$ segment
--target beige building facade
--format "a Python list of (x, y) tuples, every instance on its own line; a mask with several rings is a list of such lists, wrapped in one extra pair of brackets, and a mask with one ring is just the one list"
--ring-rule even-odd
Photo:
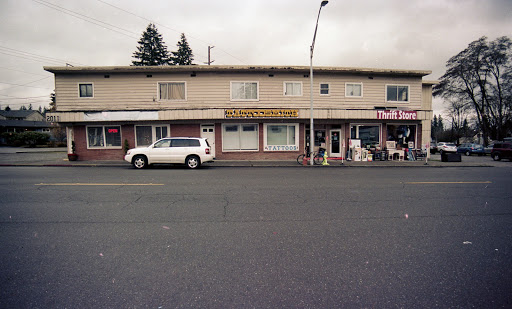
[[(294, 159), (303, 152), (309, 141), (310, 105), (310, 84), (309, 67), (267, 66), (194, 66), (123, 67), (44, 67), (48, 71), (55, 74), (56, 110), (47, 114), (47, 121), (56, 122), (67, 128), (70, 152), (71, 141), (75, 141), (75, 151), (81, 160), (122, 159), (126, 147), (144, 147), (165, 136), (199, 136), (208, 138), (217, 159), (280, 160)], [(346, 158), (350, 147), (355, 142), (370, 153), (384, 150), (387, 141), (394, 141), (399, 149), (420, 149), (428, 146), (430, 139), (430, 125), (432, 117), (432, 83), (422, 79), (432, 72), (421, 70), (407, 70), (328, 67), (315, 67), (313, 87), (315, 149), (325, 148), (330, 158)]]

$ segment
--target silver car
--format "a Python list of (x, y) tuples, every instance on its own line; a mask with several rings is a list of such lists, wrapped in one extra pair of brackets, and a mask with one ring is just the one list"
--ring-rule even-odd
[(446, 142), (439, 142), (437, 146), (437, 151), (441, 154), (445, 152), (448, 153), (455, 153), (457, 152), (457, 148), (455, 144)]
[(159, 163), (185, 164), (188, 168), (193, 169), (198, 168), (202, 163), (214, 161), (210, 146), (205, 138), (185, 137), (173, 137), (171, 138), (164, 138), (157, 141), (148, 147), (129, 149), (123, 159), (132, 164), (135, 168), (140, 169), (145, 168), (152, 164)]

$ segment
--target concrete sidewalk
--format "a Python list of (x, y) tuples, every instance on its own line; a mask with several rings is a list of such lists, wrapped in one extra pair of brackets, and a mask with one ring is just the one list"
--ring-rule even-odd
[[(208, 163), (204, 166), (221, 167), (285, 167), (308, 168), (358, 167), (465, 167), (512, 167), (512, 162), (507, 160), (497, 161), (493, 161), (489, 156), (479, 157), (478, 156), (462, 157), (462, 162), (441, 162), (440, 155), (432, 155), (428, 162), (424, 161), (383, 161), (361, 162), (334, 160), (328, 160), (329, 166), (316, 165), (303, 167), (296, 162), (296, 160), (260, 160), (217, 160), (213, 163)], [(81, 167), (116, 167), (131, 168), (130, 164), (122, 160), (106, 161), (95, 160), (93, 161), (68, 161), (65, 148), (28, 148), (0, 147), (0, 166), (58, 166)]]

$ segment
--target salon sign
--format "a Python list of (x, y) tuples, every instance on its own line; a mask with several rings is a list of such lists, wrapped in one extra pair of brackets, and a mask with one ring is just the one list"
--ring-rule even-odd
[(231, 119), (236, 118), (294, 118), (298, 118), (298, 109), (225, 109), (225, 118)]
[(381, 110), (377, 111), (377, 119), (390, 120), (417, 120), (417, 112), (415, 111), (390, 110), (389, 110)]

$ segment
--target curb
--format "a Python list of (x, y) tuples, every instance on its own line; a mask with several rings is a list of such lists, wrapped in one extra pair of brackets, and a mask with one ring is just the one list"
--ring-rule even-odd
[[(411, 165), (364, 165), (360, 164), (354, 165), (348, 164), (330, 165), (326, 166), (320, 165), (307, 165), (307, 166), (288, 164), (256, 164), (252, 163), (244, 164), (236, 163), (228, 164), (222, 163), (220, 164), (206, 164), (202, 166), (209, 168), (211, 167), (228, 168), (242, 167), (261, 168), (279, 167), (284, 168), (359, 168), (451, 168), (491, 167), (495, 167), (490, 165), (477, 164), (473, 165), (440, 165), (436, 164), (432, 165), (431, 164)], [(111, 167), (134, 168), (129, 164), (96, 163), (61, 164), (63, 163), (12, 163), (10, 164), (0, 164), (0, 167)]]

